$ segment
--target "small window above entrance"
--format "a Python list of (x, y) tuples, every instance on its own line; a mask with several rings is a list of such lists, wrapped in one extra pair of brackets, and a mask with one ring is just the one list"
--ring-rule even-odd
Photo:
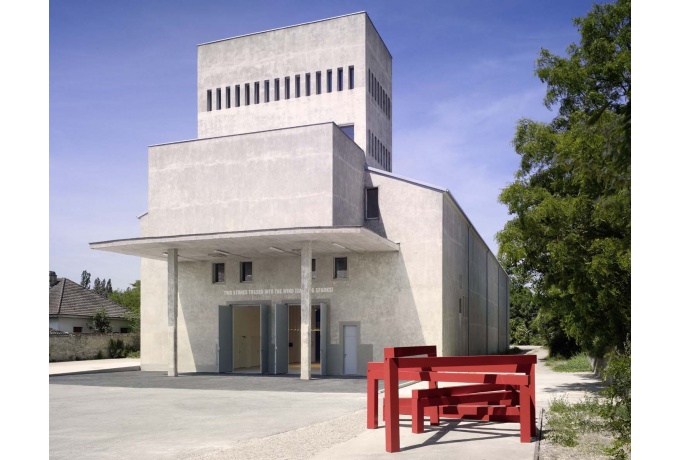
[(225, 282), (225, 264), (223, 263), (214, 263), (213, 265), (212, 278), (212, 282), (215, 283), (221, 283)]
[(241, 262), (240, 277), (240, 281), (243, 282), (252, 282), (252, 262)]
[(336, 279), (343, 279), (347, 278), (348, 272), (347, 267), (348, 269), (347, 257), (341, 257), (335, 258), (334, 277)]

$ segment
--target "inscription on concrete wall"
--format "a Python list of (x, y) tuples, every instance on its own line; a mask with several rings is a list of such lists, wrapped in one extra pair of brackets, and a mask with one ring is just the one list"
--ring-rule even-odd
[[(224, 296), (256, 295), (266, 295), (289, 294), (301, 294), (301, 288), (284, 288), (280, 289), (251, 289), (229, 290), (224, 291)], [(318, 287), (310, 289), (312, 293), (333, 293), (333, 287)]]

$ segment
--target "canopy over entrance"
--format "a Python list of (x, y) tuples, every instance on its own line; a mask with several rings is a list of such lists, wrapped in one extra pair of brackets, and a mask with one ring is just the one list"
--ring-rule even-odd
[(100, 250), (158, 260), (167, 260), (167, 250), (176, 248), (180, 260), (208, 261), (231, 256), (249, 259), (257, 257), (299, 257), (304, 242), (310, 242), (314, 254), (393, 252), (399, 251), (399, 245), (363, 227), (354, 226), (350, 227), (318, 227), (262, 230), (165, 236), (146, 237), (96, 242), (90, 243), (90, 248)]
[(177, 376), (178, 304), (178, 280), (179, 264), (180, 260), (207, 261), (232, 257), (248, 259), (264, 257), (278, 258), (283, 257), (299, 257), (301, 269), (300, 325), (301, 341), (301, 379), (307, 380), (311, 379), (311, 313), (312, 259), (313, 255), (325, 254), (395, 252), (399, 251), (399, 245), (363, 227), (315, 227), (182, 235), (146, 237), (90, 243), (90, 248), (123, 254), (167, 261), (168, 311), (169, 352), (168, 376)]

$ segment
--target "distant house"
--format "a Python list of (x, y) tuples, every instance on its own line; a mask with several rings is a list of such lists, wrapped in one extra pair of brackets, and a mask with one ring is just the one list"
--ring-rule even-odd
[(112, 332), (130, 332), (131, 322), (126, 319), (129, 312), (126, 308), (99, 295), (66, 278), (57, 278), (56, 273), (50, 270), (49, 313), (49, 319), (50, 335), (60, 332), (71, 333), (89, 333), (94, 332), (87, 327), (92, 321), (93, 317), (98, 310), (104, 309), (110, 320)]

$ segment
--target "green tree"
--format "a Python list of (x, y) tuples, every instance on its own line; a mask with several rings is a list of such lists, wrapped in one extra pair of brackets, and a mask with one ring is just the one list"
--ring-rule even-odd
[(523, 283), (516, 277), (511, 275), (510, 284), (510, 343), (518, 345), (523, 345), (540, 344), (541, 340), (535, 325), (535, 321), (538, 311), (538, 307), (531, 289)]
[(496, 236), (499, 246), (499, 258), (510, 272), (529, 283), (539, 310), (538, 318), (552, 350), (570, 339), (587, 351), (601, 356), (608, 350), (623, 346), (630, 332), (631, 246), (630, 143), (631, 125), (631, 0), (619, 0), (613, 3), (595, 5), (586, 16), (573, 20), (581, 35), (580, 43), (568, 46), (566, 58), (541, 49), (535, 74), (547, 85), (546, 107), (559, 107), (558, 115), (548, 124), (525, 119), (519, 120), (513, 144), (522, 161), (513, 182), (501, 192), (499, 201), (507, 205), (512, 218)]
[(100, 280), (100, 278), (96, 278), (94, 282), (93, 291), (94, 292), (104, 297), (108, 297), (113, 291), (110, 279), (104, 278)]
[(91, 274), (85, 270), (84, 270), (81, 275), (81, 281), (80, 285), (86, 289), (90, 289), (90, 286)]
[(118, 289), (114, 291), (108, 296), (109, 300), (117, 303), (127, 308), (130, 312), (127, 319), (131, 321), (132, 330), (139, 332), (141, 307), (141, 283), (139, 279), (133, 283), (124, 292)]
[(107, 333), (112, 331), (112, 328), (110, 324), (110, 319), (103, 308), (96, 311), (94, 315), (90, 324), (88, 324), (88, 328), (94, 332)]

